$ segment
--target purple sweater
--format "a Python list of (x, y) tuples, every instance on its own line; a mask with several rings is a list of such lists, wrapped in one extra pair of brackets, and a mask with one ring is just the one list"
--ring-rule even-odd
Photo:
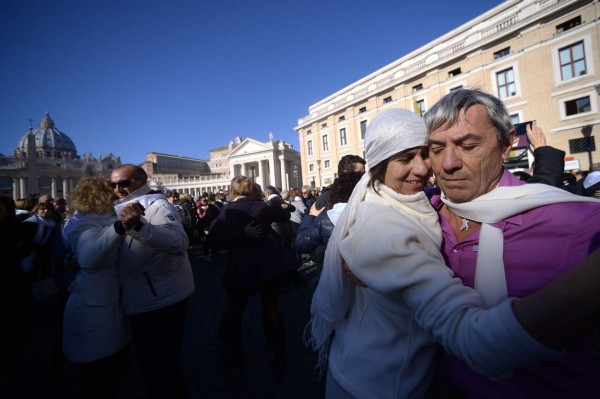
[[(574, 267), (600, 246), (600, 205), (592, 203), (561, 203), (537, 208), (509, 218), (493, 225), (504, 232), (504, 261), (509, 297), (523, 297), (541, 288), (558, 276)], [(492, 381), (475, 373), (464, 362), (448, 357), (451, 375), (456, 386), (469, 397), (474, 398), (583, 398), (600, 393), (600, 355), (592, 353), (594, 345), (593, 337), (586, 337), (573, 345), (565, 354), (564, 360), (559, 363), (547, 363), (515, 372), (512, 378), (500, 381)], [(447, 263), (466, 286), (473, 287), (480, 229), (470, 234), (464, 241), (458, 243), (447, 219), (440, 213), (440, 219), (444, 240), (442, 251)], [(500, 186), (513, 186), (525, 184), (505, 170), (500, 181)], [(433, 206), (438, 210), (442, 204), (439, 195), (431, 199)]]

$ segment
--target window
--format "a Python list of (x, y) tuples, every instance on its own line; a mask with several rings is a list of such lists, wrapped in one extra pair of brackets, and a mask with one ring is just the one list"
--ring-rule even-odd
[(419, 115), (423, 116), (426, 111), (425, 99), (422, 99), (421, 100), (415, 101), (415, 113), (419, 114)]
[(327, 123), (323, 123), (321, 126), (321, 129), (327, 128)]
[(457, 68), (448, 72), (448, 77), (453, 77), (461, 74), (461, 68)]
[(465, 87), (462, 85), (460, 85), (449, 89), (449, 93), (450, 92), (463, 89)]
[(327, 151), (329, 150), (328, 139), (328, 135), (323, 135), (322, 138), (322, 145), (323, 151)]
[(577, 26), (581, 25), (581, 16), (578, 16), (574, 18), (556, 26), (556, 33), (558, 34), (573, 28)]
[(586, 152), (591, 152), (596, 151), (595, 142), (595, 136), (590, 136), (588, 137), (578, 138), (569, 140), (569, 149), (571, 154)]
[(361, 139), (364, 140), (365, 136), (366, 129), (367, 125), (367, 121), (365, 120), (364, 120), (360, 122), (360, 131)]
[(341, 146), (345, 146), (347, 145), (347, 141), (346, 128), (341, 128), (339, 132), (340, 134), (340, 144)]
[(584, 97), (578, 98), (564, 102), (565, 111), (565, 115), (568, 116), (589, 112), (591, 111), (591, 104), (589, 95)]
[(307, 155), (309, 156), (313, 155), (313, 144), (312, 140), (309, 140), (307, 143)]
[(494, 51), (493, 57), (494, 55), (494, 59), (497, 59), (505, 56), (510, 54), (510, 47), (505, 47), (507, 48), (504, 48), (495, 52)]
[(310, 172), (314, 172), (314, 164), (309, 164), (309, 170)]
[(520, 123), (520, 118), (519, 114), (511, 114), (510, 116), (512, 125), (515, 125), (519, 123)]
[(308, 135), (312, 134), (312, 131), (310, 130), (309, 129), (306, 133), (306, 135)]
[(383, 100), (384, 105), (386, 103), (388, 103), (392, 101), (392, 97), (391, 96), (387, 96), (389, 97), (385, 97)]
[(423, 89), (423, 85), (420, 83), (412, 87), (412, 92), (414, 92), (419, 91)]
[(362, 107), (359, 109), (359, 113), (363, 113), (367, 111), (367, 108), (366, 107)]
[(330, 160), (325, 160), (324, 163), (324, 168), (329, 168), (331, 167), (331, 163)]
[(346, 121), (345, 120), (345, 116), (343, 115), (339, 117), (338, 122)]
[(496, 73), (497, 86), (499, 98), (503, 99), (517, 95), (516, 94), (516, 86), (514, 72), (512, 67)]
[(585, 75), (586, 73), (586, 65), (584, 45), (583, 41), (581, 41), (559, 50), (559, 57), (561, 74), (562, 80), (568, 80), (578, 76)]

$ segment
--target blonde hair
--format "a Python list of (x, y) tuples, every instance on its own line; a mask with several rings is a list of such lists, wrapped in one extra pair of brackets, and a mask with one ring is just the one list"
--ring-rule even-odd
[(180, 200), (183, 201), (193, 202), (191, 195), (187, 193), (181, 193), (179, 197)]
[(253, 184), (252, 180), (244, 176), (239, 176), (231, 179), (231, 191), (234, 196), (253, 196)]
[(88, 213), (103, 214), (112, 209), (112, 203), (116, 198), (114, 192), (110, 187), (107, 180), (96, 177), (88, 177), (81, 180), (73, 192), (71, 197), (70, 204), (73, 209), (83, 213)]
[(34, 208), (36, 204), (37, 204), (35, 200), (30, 198), (22, 198), (15, 200), (16, 209), (26, 210), (31, 212)]

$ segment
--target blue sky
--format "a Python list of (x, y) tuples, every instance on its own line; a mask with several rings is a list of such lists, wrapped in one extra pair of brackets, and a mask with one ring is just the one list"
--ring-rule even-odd
[(309, 106), (500, 4), (500, 0), (412, 1), (273, 0), (131, 1), (71, 1), (22, 0), (4, 2), (0, 16), (0, 153), (11, 154), (21, 136), (27, 132), (30, 117), (36, 129), (47, 110), (59, 129), (70, 136), (80, 154), (106, 155), (109, 151), (120, 156), (123, 162), (142, 163), (147, 152), (159, 152), (208, 159), (208, 150), (224, 145), (237, 136), (267, 141), (269, 132), (299, 148), (299, 139), (294, 129), (298, 119), (306, 115)]

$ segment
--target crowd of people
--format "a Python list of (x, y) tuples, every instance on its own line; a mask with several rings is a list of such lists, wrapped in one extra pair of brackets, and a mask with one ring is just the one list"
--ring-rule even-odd
[[(109, 180), (93, 176), (82, 179), (68, 201), (44, 195), (35, 200), (0, 197), (0, 244), (6, 260), (2, 269), (2, 302), (7, 340), (1, 341), (3, 379), (18, 370), (25, 316), (38, 299), (57, 294), (56, 314), (62, 329), (55, 351), (86, 372), (80, 397), (115, 397), (133, 350), (139, 362), (148, 398), (188, 398), (179, 363), (189, 299), (195, 290), (188, 249), (201, 244), (205, 262), (218, 253), (226, 255), (223, 277), (227, 305), (218, 327), (218, 347), (226, 364), (234, 365), (242, 359), (241, 321), (251, 296), (261, 297), (263, 331), (275, 373), (286, 374), (285, 311), (278, 298), (281, 286), (302, 283), (297, 271), (304, 266), (323, 268), (312, 302), (305, 343), (320, 353), (318, 366), (326, 373), (326, 398), (419, 398), (588, 397), (599, 390), (600, 357), (594, 329), (598, 329), (600, 274), (600, 165), (594, 162), (586, 173), (564, 174), (564, 153), (547, 145), (542, 129), (534, 122), (526, 128), (535, 158), (532, 170), (512, 174), (503, 167), (513, 145), (514, 128), (504, 104), (493, 96), (477, 89), (465, 89), (448, 93), (422, 117), (402, 108), (384, 111), (368, 125), (365, 135), (365, 159), (353, 154), (342, 157), (334, 184), (319, 191), (310, 186), (282, 190), (272, 186), (261, 187), (246, 176), (234, 176), (230, 193), (204, 193), (195, 199), (187, 193), (151, 191), (143, 168), (126, 163), (113, 171)], [(453, 381), (453, 385), (438, 384), (439, 379)]]

